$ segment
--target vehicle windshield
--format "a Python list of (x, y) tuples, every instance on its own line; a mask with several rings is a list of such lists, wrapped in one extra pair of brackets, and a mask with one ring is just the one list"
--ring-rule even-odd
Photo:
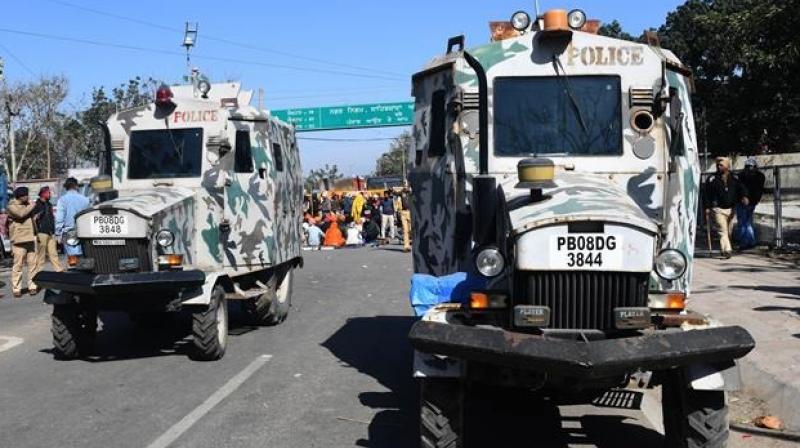
[(199, 177), (201, 173), (203, 132), (202, 128), (190, 128), (192, 129), (150, 130), (132, 131), (130, 140), (128, 179), (186, 178)]
[(620, 78), (616, 76), (555, 76), (551, 77), (531, 77), (497, 78), (494, 87), (494, 146), (496, 155), (510, 157), (545, 155), (605, 156), (622, 154), (621, 108)]

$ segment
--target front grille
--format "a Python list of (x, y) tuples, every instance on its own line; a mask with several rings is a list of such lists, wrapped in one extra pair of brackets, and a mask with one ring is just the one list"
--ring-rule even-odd
[(94, 273), (103, 274), (119, 273), (119, 260), (126, 258), (139, 258), (140, 271), (151, 271), (152, 267), (149, 243), (148, 239), (125, 239), (125, 245), (115, 246), (93, 245), (91, 240), (87, 240), (83, 241), (83, 245), (85, 257), (95, 259), (95, 266)]
[(590, 329), (609, 330), (614, 329), (614, 307), (647, 307), (648, 274), (615, 272), (557, 271), (555, 272), (518, 272), (517, 277), (517, 303), (549, 307), (551, 311), (551, 323), (549, 328), (558, 329)]

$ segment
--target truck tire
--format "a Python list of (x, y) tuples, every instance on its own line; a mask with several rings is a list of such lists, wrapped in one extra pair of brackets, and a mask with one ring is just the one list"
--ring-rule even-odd
[(291, 304), (291, 297), (293, 286), (293, 268), (290, 268), (283, 273), (279, 271), (274, 274), (268, 283), (267, 287), (267, 292), (250, 301), (248, 307), (249, 312), (256, 324), (261, 325), (277, 325), (283, 322), (288, 316)]
[(460, 448), (464, 446), (463, 427), (464, 389), (460, 380), (449, 378), (421, 379), (420, 410), (420, 445), (424, 448)]
[(97, 330), (97, 314), (95, 310), (72, 304), (54, 305), (51, 320), (51, 330), (53, 338), (53, 354), (56, 359), (65, 360), (71, 360), (91, 354)]
[(682, 370), (668, 373), (662, 385), (662, 405), (664, 418), (665, 442), (665, 447), (690, 448), (726, 448), (729, 434), (728, 408), (724, 391), (709, 391), (693, 390), (685, 379)]
[(226, 351), (228, 331), (228, 315), (224, 289), (218, 284), (212, 291), (210, 303), (205, 307), (200, 308), (192, 313), (193, 348), (191, 358), (199, 361), (211, 361), (221, 359)]

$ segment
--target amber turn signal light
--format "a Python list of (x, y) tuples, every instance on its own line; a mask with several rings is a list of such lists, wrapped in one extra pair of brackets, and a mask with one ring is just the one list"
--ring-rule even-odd
[(79, 257), (74, 255), (71, 255), (67, 257), (67, 262), (70, 267), (74, 267), (78, 265), (79, 261)]
[(475, 310), (498, 309), (507, 308), (507, 296), (502, 293), (487, 291), (477, 291), (470, 294), (469, 308)]
[(683, 310), (685, 307), (685, 293), (675, 292), (673, 293), (668, 293), (666, 299), (666, 308), (672, 310)]
[(158, 256), (158, 265), (165, 267), (179, 267), (183, 265), (183, 256), (176, 254), (171, 254), (169, 255), (162, 255)]

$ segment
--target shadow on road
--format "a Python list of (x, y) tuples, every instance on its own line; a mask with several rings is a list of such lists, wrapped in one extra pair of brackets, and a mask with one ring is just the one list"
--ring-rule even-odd
[(326, 341), (322, 345), (346, 365), (372, 377), (389, 390), (388, 392), (363, 392), (359, 394), (359, 401), (365, 406), (379, 410), (370, 423), (368, 429), (368, 439), (354, 441), (357, 446), (374, 448), (409, 447), (418, 445), (418, 392), (416, 383), (412, 377), (412, 350), (407, 340), (407, 336), (414, 319), (406, 316), (378, 316), (367, 318), (352, 318)]
[[(590, 415), (579, 417), (561, 416), (559, 405), (572, 404), (569, 400), (557, 402), (541, 395), (517, 390), (504, 393), (495, 388), (475, 388), (470, 392), (466, 428), (476, 428), (468, 432), (469, 447), (563, 447), (586, 444), (600, 448), (640, 448), (644, 446), (661, 446), (663, 439), (660, 433), (642, 426), (640, 422), (622, 415)], [(406, 338), (414, 319), (410, 317), (379, 316), (370, 318), (352, 318), (326, 341), (322, 345), (347, 366), (372, 377), (389, 390), (388, 392), (363, 392), (359, 394), (360, 403), (379, 411), (369, 424), (368, 438), (355, 441), (356, 446), (375, 448), (404, 447), (419, 446), (418, 385), (412, 377), (412, 350)], [(620, 392), (597, 397), (590, 397), (580, 402), (589, 403), (596, 398), (596, 408), (637, 409), (641, 403), (641, 392)]]
[(789, 299), (800, 299), (800, 287), (796, 286), (756, 286), (737, 285), (729, 287), (735, 289), (743, 289), (770, 292), (777, 294), (784, 294), (776, 298)]
[[(191, 315), (187, 313), (167, 313), (156, 315), (156, 319), (135, 323), (125, 312), (100, 312), (99, 317), (100, 325), (91, 354), (81, 360), (94, 363), (167, 356), (188, 356), (191, 349)], [(240, 336), (260, 328), (247, 324), (247, 318), (236, 304), (229, 304), (229, 345), (232, 337)], [(52, 354), (52, 348), (45, 348), (39, 352)]]

